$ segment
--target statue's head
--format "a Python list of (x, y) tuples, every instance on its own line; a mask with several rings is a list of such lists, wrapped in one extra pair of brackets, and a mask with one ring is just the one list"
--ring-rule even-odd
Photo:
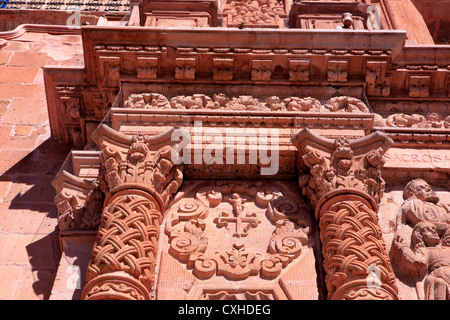
[(413, 247), (421, 246), (432, 247), (438, 245), (440, 242), (440, 238), (438, 233), (437, 228), (433, 223), (424, 221), (419, 223), (413, 228), (412, 241)]
[(450, 246), (450, 226), (446, 226), (448, 227), (446, 228), (444, 233), (442, 237), (442, 245), (445, 246)]
[(436, 204), (439, 202), (439, 198), (435, 192), (432, 188), (425, 180), (421, 179), (414, 179), (407, 184), (403, 192), (403, 198), (406, 200), (411, 198), (415, 198), (427, 202), (431, 202)]

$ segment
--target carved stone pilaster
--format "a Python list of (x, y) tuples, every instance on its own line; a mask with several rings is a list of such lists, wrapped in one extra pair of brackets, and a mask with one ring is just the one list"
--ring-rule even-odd
[(395, 279), (378, 222), (377, 212), (378, 204), (384, 189), (384, 182), (379, 171), (383, 163), (383, 155), (393, 142), (385, 134), (377, 132), (358, 140), (350, 140), (345, 137), (340, 137), (334, 140), (322, 137), (305, 128), (291, 139), (301, 155), (303, 162), (310, 171), (299, 176), (299, 186), (303, 194), (308, 197), (315, 210), (315, 215), (321, 230), (322, 249), (328, 294), (328, 299), (398, 299)]
[(145, 300), (150, 299), (150, 294), (154, 280), (160, 224), (171, 195), (177, 191), (182, 182), (182, 171), (180, 167), (174, 165), (171, 159), (172, 147), (168, 145), (160, 147), (156, 152), (151, 151), (151, 141), (142, 135), (138, 135), (131, 138), (117, 133), (115, 139), (100, 136), (94, 133), (94, 138), (97, 144), (102, 147), (100, 177), (100, 187), (106, 195), (99, 229), (87, 273), (87, 283), (83, 291), (82, 298), (88, 300), (106, 299)]

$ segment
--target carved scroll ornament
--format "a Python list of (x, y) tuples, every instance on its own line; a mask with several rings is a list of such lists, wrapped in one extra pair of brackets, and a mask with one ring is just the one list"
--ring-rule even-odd
[[(251, 276), (260, 275), (267, 278), (273, 278), (279, 275), (284, 268), (296, 258), (300, 256), (304, 247), (308, 242), (309, 228), (304, 221), (293, 222), (288, 217), (292, 214), (297, 216), (298, 207), (281, 196), (279, 192), (271, 193), (271, 196), (261, 194), (257, 195), (259, 203), (271, 208), (269, 214), (275, 221), (275, 229), (272, 235), (265, 255), (252, 248), (245, 239), (250, 228), (258, 228), (260, 214), (247, 214), (247, 210), (243, 208), (244, 199), (236, 191), (229, 197), (225, 197), (222, 189), (217, 187), (197, 192), (196, 199), (183, 199), (178, 203), (166, 226), (166, 232), (169, 236), (170, 248), (169, 253), (181, 262), (186, 264), (188, 269), (192, 269), (193, 274), (197, 277), (204, 280), (215, 276), (222, 276), (234, 280), (243, 280)], [(231, 238), (236, 240), (229, 247), (225, 246), (220, 250), (209, 250), (210, 242), (205, 231), (207, 227), (217, 229), (216, 233), (228, 226)], [(232, 204), (232, 211), (227, 216), (213, 209), (224, 200)], [(206, 223), (207, 220), (213, 220), (213, 223)], [(286, 210), (286, 214), (281, 213)]]

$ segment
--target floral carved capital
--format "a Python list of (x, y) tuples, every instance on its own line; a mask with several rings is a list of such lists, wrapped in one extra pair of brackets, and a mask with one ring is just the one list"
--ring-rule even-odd
[(302, 161), (309, 171), (299, 176), (299, 185), (303, 194), (309, 198), (311, 204), (315, 207), (321, 198), (333, 191), (340, 189), (355, 189), (366, 194), (377, 203), (381, 197), (384, 189), (384, 181), (381, 176), (380, 170), (384, 163), (383, 156), (387, 149), (392, 145), (393, 141), (383, 133), (377, 132), (363, 138), (352, 140), (344, 136), (333, 139), (324, 138), (306, 128), (293, 137), (292, 141), (299, 151)]
[[(125, 186), (135, 185), (137, 187), (142, 186), (143, 188), (152, 190), (157, 193), (162, 200), (165, 207), (171, 198), (181, 185), (183, 178), (183, 167), (174, 164), (172, 160), (172, 153), (173, 147), (169, 142), (159, 141), (153, 137), (149, 138), (142, 134), (138, 134), (134, 136), (130, 137), (117, 132), (108, 132), (113, 137), (100, 137), (101, 140), (96, 142), (101, 148), (101, 152), (100, 159), (102, 164), (100, 168), (99, 184), (102, 191), (106, 194), (108, 194)], [(165, 135), (170, 137), (170, 130)]]
[(99, 187), (98, 181), (82, 179), (64, 170), (62, 170), (53, 181), (52, 183), (57, 192), (54, 201), (58, 211), (58, 224), (60, 235), (65, 235), (81, 233), (85, 234), (89, 233), (96, 234), (100, 222), (104, 196)]

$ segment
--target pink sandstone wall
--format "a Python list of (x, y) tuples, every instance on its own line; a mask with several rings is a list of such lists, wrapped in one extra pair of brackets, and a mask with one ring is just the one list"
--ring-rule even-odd
[(71, 147), (52, 140), (50, 133), (42, 68), (46, 65), (79, 65), (83, 63), (81, 37), (74, 35), (51, 35), (44, 33), (26, 33), (15, 39), (4, 42), (0, 31), (0, 289), (0, 300), (35, 299), (48, 299), (52, 288), (58, 266), (60, 254), (58, 235), (56, 231), (57, 219), (57, 210), (53, 201), (55, 192), (50, 183), (61, 166)]

